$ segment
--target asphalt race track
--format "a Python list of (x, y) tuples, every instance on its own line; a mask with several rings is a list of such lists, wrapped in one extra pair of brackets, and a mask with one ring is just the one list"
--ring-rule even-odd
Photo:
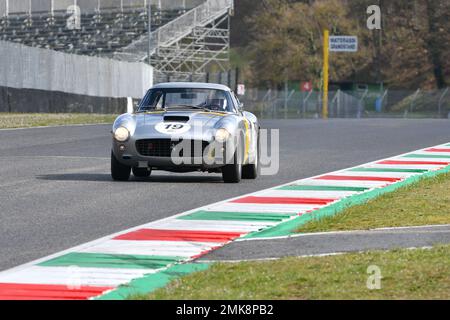
[(379, 229), (364, 231), (335, 232), (308, 234), (304, 234), (294, 237), (275, 239), (268, 239), (260, 240), (254, 239), (250, 241), (236, 241), (201, 258), (200, 261), (231, 261), (248, 260), (271, 259), (293, 256), (306, 256), (327, 255), (340, 253), (366, 251), (373, 250), (386, 250), (402, 248), (418, 248), (429, 247), (450, 243), (450, 225), (443, 226), (432, 226), (405, 228)]
[(227, 185), (222, 183), (220, 175), (196, 174), (171, 174), (156, 172), (147, 180), (122, 183), (112, 182), (109, 175), (110, 135), (110, 126), (83, 126), (13, 130), (0, 130), (0, 216), (1, 222), (0, 245), (0, 271), (109, 234), (222, 200), (296, 180), (431, 146), (448, 142), (450, 135), (450, 120), (439, 120), (368, 119), (364, 120), (306, 120), (264, 121), (263, 128), (280, 129), (280, 170), (278, 175), (262, 177), (255, 181), (244, 181), (238, 185)]

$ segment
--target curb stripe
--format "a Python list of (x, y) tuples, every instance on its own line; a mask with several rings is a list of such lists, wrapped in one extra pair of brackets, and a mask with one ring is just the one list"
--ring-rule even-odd
[(403, 158), (416, 158), (441, 159), (449, 159), (450, 157), (450, 155), (444, 155), (426, 154), (410, 154), (402, 157)]
[(345, 187), (357, 187), (359, 188), (364, 187), (370, 189), (377, 187), (385, 186), (387, 182), (375, 181), (367, 181), (335, 180), (331, 182), (330, 180), (321, 180), (314, 178), (312, 178), (312, 179), (301, 182), (298, 183), (302, 184), (304, 183), (310, 185), (325, 186), (329, 185)]
[(314, 209), (318, 207), (318, 205), (312, 204), (282, 204), (260, 203), (236, 203), (231, 202), (206, 208), (209, 211), (238, 212), (255, 212), (270, 213), (279, 212), (280, 214), (291, 213), (299, 213), (308, 211)]
[(429, 171), (425, 169), (406, 169), (386, 168), (353, 168), (355, 169), (351, 169), (348, 171), (355, 172), (383, 172), (390, 173), (390, 172), (394, 173), (398, 172), (399, 173), (423, 173)]
[(134, 269), (129, 269), (81, 268), (75, 266), (65, 267), (43, 267), (34, 265), (27, 268), (11, 273), (5, 273), (0, 276), (0, 283), (44, 284), (53, 285), (73, 285), (103, 287), (115, 287), (121, 284), (126, 283), (132, 280), (154, 272), (156, 270)]
[(391, 182), (396, 182), (401, 180), (401, 178), (378, 177), (374, 177), (368, 176), (367, 177), (363, 176), (352, 176), (328, 175), (324, 175), (314, 179), (321, 180), (329, 180), (334, 181), (338, 180), (345, 181), (370, 181)]
[(175, 241), (171, 242), (167, 241), (132, 241), (110, 240), (98, 245), (80, 251), (84, 253), (101, 253), (118, 255), (116, 254), (133, 255), (158, 256), (183, 257), (184, 260), (188, 260), (191, 257), (200, 254), (205, 251), (209, 250), (218, 246), (218, 243), (208, 242), (191, 242)]
[(177, 218), (183, 220), (214, 220), (218, 221), (222, 220), (241, 221), (256, 221), (275, 222), (279, 222), (290, 218), (296, 214), (289, 213), (283, 214), (276, 213), (272, 213), (234, 212), (203, 211), (198, 211), (191, 214)]
[(450, 165), (450, 161), (446, 162), (442, 162), (424, 161), (410, 161), (390, 160), (384, 160), (386, 161), (377, 162), (377, 164), (386, 165), (430, 165), (443, 166), (447, 166), (449, 163)]
[(446, 149), (448, 148), (442, 149), (444, 148), (439, 149), (441, 148), (430, 148), (432, 149), (427, 149), (424, 151), (429, 152), (449, 152), (450, 154), (450, 148)]
[(181, 257), (155, 256), (131, 255), (121, 255), (117, 254), (113, 255), (109, 254), (89, 253), (80, 253), (74, 252), (38, 264), (39, 266), (50, 267), (70, 266), (98, 268), (115, 268), (138, 269), (159, 269), (184, 259)]
[(51, 285), (29, 284), (18, 284), (0, 283), (0, 300), (67, 300), (85, 300), (99, 295), (114, 288), (111, 287), (91, 287), (83, 286), (78, 288), (70, 289), (66, 286), (60, 285)]
[(161, 230), (168, 229), (177, 230), (184, 230), (188, 229), (193, 231), (197, 230), (199, 231), (208, 229), (214, 231), (229, 231), (241, 233), (245, 234), (246, 233), (259, 230), (266, 227), (271, 224), (269, 223), (253, 221), (252, 222), (242, 221), (223, 221), (219, 224), (215, 221), (201, 220), (203, 221), (191, 221), (175, 218), (172, 220), (162, 221), (158, 221), (152, 224), (152, 228), (157, 228)]
[(249, 204), (302, 204), (321, 205), (325, 205), (332, 202), (336, 201), (336, 199), (330, 199), (298, 198), (276, 197), (265, 197), (249, 196), (247, 197), (241, 198), (230, 202), (232, 203)]
[(317, 186), (311, 185), (291, 185), (289, 186), (282, 187), (275, 189), (278, 190), (282, 190), (303, 191), (337, 191), (362, 192), (367, 190), (370, 188), (364, 187), (356, 187), (334, 186), (325, 186), (315, 185)]
[(199, 231), (171, 230), (143, 229), (112, 238), (115, 240), (147, 241), (151, 240), (170, 241), (178, 241), (201, 242), (210, 242), (225, 243), (231, 241), (236, 238), (240, 237), (243, 233), (229, 232)]
[(257, 193), (256, 192), (255, 196), (268, 197), (278, 197), (295, 198), (330, 199), (340, 199), (344, 197), (351, 196), (356, 194), (359, 192), (349, 191), (309, 191), (301, 190), (303, 191), (291, 190), (271, 190), (263, 192)]

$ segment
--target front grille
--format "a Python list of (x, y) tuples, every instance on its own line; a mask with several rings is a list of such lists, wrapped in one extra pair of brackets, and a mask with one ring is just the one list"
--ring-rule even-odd
[[(173, 141), (170, 139), (147, 139), (145, 140), (138, 140), (136, 143), (136, 148), (139, 154), (143, 156), (154, 157), (171, 157), (174, 148), (180, 148), (189, 144), (190, 142), (190, 149), (191, 157), (202, 157), (205, 149), (209, 144), (208, 142), (204, 141), (189, 140), (181, 141)], [(175, 153), (183, 158), (185, 151), (184, 149), (180, 152)], [(201, 155), (196, 149), (201, 142)], [(183, 141), (183, 145), (179, 145), (182, 143)]]

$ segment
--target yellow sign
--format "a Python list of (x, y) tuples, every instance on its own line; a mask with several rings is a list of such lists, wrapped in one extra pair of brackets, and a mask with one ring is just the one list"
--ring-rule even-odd
[(328, 99), (329, 71), (329, 30), (324, 30), (323, 49), (323, 102), (322, 115), (323, 119), (327, 119), (328, 117)]

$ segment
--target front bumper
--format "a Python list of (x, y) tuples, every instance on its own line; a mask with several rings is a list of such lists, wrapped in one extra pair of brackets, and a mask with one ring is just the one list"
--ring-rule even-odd
[(126, 166), (143, 168), (147, 167), (155, 169), (178, 169), (183, 168), (195, 170), (205, 170), (219, 168), (225, 166), (225, 146), (213, 142), (209, 142), (210, 146), (205, 152), (204, 156), (186, 157), (161, 157), (145, 156), (139, 153), (136, 147), (136, 140), (132, 139), (123, 143), (117, 141), (113, 139), (112, 149), (114, 155), (119, 162)]

